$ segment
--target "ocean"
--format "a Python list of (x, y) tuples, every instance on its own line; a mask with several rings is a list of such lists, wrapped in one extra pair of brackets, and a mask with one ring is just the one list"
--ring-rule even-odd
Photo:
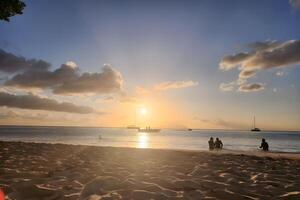
[(0, 126), (0, 141), (17, 141), (30, 142), (53, 143), (102, 146), (125, 147), (148, 148), (173, 149), (194, 150), (208, 150), (208, 141), (210, 137), (217, 137), (221, 139), (224, 145), (224, 149), (233, 150), (258, 151), (262, 137), (265, 138), (269, 145), (271, 151), (282, 152), (300, 152), (300, 132), (261, 132), (218, 130), (204, 130), (182, 131), (168, 129), (164, 129), (157, 133), (140, 133), (136, 130), (132, 129), (114, 128), (94, 128), (72, 127), (46, 127), (12, 126)]

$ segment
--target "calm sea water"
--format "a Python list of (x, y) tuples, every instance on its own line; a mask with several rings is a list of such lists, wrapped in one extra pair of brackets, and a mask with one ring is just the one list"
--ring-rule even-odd
[[(246, 150), (257, 151), (260, 144), (261, 138), (265, 138), (269, 144), (271, 151), (294, 152), (300, 152), (300, 132), (261, 132), (239, 131), (204, 130), (194, 131), (187, 131), (163, 130), (159, 133), (139, 133), (135, 130), (116, 128), (90, 128), (68, 127), (32, 127), (10, 126), (2, 126), (0, 129), (0, 140), (5, 141), (18, 141), (35, 142), (58, 143), (71, 144), (90, 145), (103, 146), (126, 147), (151, 148), (183, 149), (188, 150), (208, 150), (208, 137), (219, 137), (223, 142), (225, 149), (236, 150)], [(98, 139), (100, 135), (102, 139)]]

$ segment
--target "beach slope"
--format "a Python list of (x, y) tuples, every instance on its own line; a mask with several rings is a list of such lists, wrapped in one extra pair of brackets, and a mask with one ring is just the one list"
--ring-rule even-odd
[(25, 200), (56, 199), (88, 199), (92, 200), (105, 199), (237, 199), (300, 199), (300, 160), (282, 157), (266, 156), (258, 156), (239, 154), (200, 152), (169, 150), (99, 147), (73, 145), (12, 142), (0, 142), (0, 186), (9, 199)]

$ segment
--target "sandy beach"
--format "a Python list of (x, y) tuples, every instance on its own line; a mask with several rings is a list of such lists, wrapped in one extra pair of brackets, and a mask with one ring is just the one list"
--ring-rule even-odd
[(291, 157), (272, 153), (268, 154), (252, 155), (222, 152), (211, 153), (207, 152), (147, 149), (100, 147), (53, 144), (10, 142), (0, 142), (0, 186), (5, 193), (8, 199), (26, 200), (83, 199), (97, 200), (102, 199), (300, 199), (300, 163), (299, 156), (295, 155)]

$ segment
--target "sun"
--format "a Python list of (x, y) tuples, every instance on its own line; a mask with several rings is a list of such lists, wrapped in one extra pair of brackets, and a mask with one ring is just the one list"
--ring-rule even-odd
[(141, 108), (140, 109), (140, 114), (142, 115), (146, 115), (148, 112), (147, 108), (143, 107)]

